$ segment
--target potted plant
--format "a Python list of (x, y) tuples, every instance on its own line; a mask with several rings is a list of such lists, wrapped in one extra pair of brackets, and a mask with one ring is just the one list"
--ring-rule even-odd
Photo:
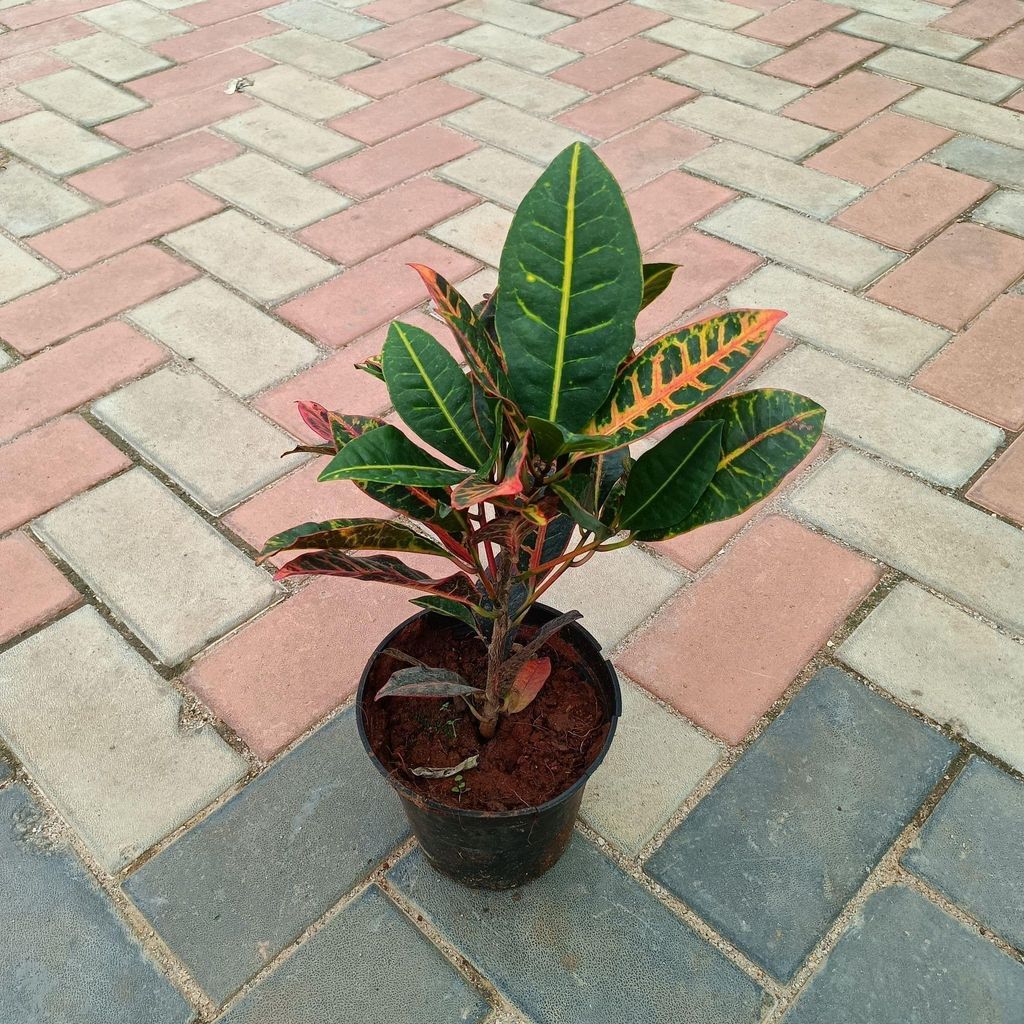
[[(355, 698), (360, 736), (373, 762), (398, 792), (426, 855), (437, 868), (470, 885), (506, 889), (551, 867), (568, 843), (585, 784), (608, 750), (621, 706), (617, 678), (575, 611), (559, 614), (539, 601), (561, 574), (596, 554), (639, 541), (659, 541), (738, 514), (768, 495), (811, 449), (822, 430), (824, 409), (794, 392), (760, 389), (708, 401), (749, 361), (784, 314), (774, 310), (734, 310), (689, 324), (634, 351), (636, 315), (668, 286), (675, 265), (643, 265), (634, 227), (617, 181), (590, 148), (576, 143), (555, 158), (520, 204), (504, 245), (496, 291), (475, 309), (440, 274), (415, 265), (466, 363), (466, 371), (430, 333), (399, 321), (391, 324), (381, 355), (361, 367), (385, 382), (396, 412), (429, 451), (382, 419), (331, 412), (313, 403), (300, 403), (300, 415), (324, 443), (301, 448), (330, 457), (320, 481), (350, 480), (398, 517), (305, 523), (268, 539), (262, 555), (303, 551), (276, 572), (277, 579), (310, 573), (350, 577), (413, 588), (420, 611), (386, 636), (366, 666)], [(658, 431), (664, 435), (634, 461), (627, 446)]]

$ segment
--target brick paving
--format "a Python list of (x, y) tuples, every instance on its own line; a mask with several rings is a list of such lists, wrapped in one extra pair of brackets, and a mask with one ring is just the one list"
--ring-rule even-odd
[[(1024, 346), (1024, 2), (1006, 0), (285, 0), (0, 0), (0, 893), (0, 1019), (6, 1024), (384, 1024), (643, 1024), (695, 1019), (712, 1024), (1023, 1024), (1024, 994)], [(399, 315), (443, 338), (408, 262), (432, 264), (476, 299), (489, 290), (511, 212), (547, 160), (576, 138), (593, 144), (623, 182), (646, 256), (684, 267), (637, 325), (641, 340), (725, 305), (770, 305), (790, 313), (745, 380), (800, 390), (828, 406), (827, 436), (779, 494), (732, 521), (659, 545), (617, 551), (558, 583), (551, 600), (580, 610), (625, 681), (625, 715), (610, 758), (593, 778), (567, 858), (543, 879), (514, 895), (461, 891), (431, 871), (411, 842), (399, 806), (362, 754), (349, 707), (361, 665), (384, 632), (411, 611), (403, 593), (330, 578), (277, 586), (253, 556), (267, 535), (304, 518), (380, 513), (350, 484), (318, 485), (309, 459), (279, 452), (311, 437), (293, 410), (298, 397), (356, 413), (389, 414), (387, 390), (352, 365), (378, 352), (388, 320)]]

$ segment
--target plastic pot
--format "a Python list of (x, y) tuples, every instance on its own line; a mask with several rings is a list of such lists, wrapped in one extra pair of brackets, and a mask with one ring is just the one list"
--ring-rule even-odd
[[(368, 738), (364, 711), (375, 695), (366, 691), (376, 659), (414, 622), (427, 616), (438, 620), (438, 628), (451, 628), (451, 621), (426, 610), (398, 625), (377, 647), (363, 671), (356, 697), (357, 723), (360, 739), (372, 762), (398, 793), (413, 831), (428, 860), (439, 871), (468, 886), (496, 890), (516, 887), (544, 873), (556, 863), (569, 843), (587, 781), (607, 755), (621, 710), (621, 693), (617, 676), (594, 637), (576, 622), (560, 631), (560, 636), (574, 647), (582, 665), (604, 704), (610, 725), (602, 748), (581, 777), (558, 796), (537, 807), (498, 812), (461, 809), (443, 804), (411, 789), (379, 760)], [(560, 613), (542, 604), (532, 607), (526, 623), (540, 625)]]

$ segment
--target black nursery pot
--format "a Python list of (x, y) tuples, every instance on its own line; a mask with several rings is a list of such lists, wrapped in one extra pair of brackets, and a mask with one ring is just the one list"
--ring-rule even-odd
[[(358, 733), (373, 763), (399, 795), (412, 828), (428, 860), (437, 870), (470, 887), (496, 890), (513, 888), (543, 874), (557, 862), (569, 843), (586, 784), (608, 752), (621, 710), (621, 692), (615, 671), (601, 653), (600, 645), (586, 629), (573, 622), (558, 634), (575, 648), (582, 664), (605, 707), (609, 728), (602, 748), (581, 777), (562, 793), (538, 807), (499, 812), (465, 810), (448, 806), (412, 790), (385, 767), (369, 744), (364, 713), (368, 699), (367, 686), (375, 661), (410, 624), (428, 615), (449, 627), (450, 622), (426, 610), (398, 625), (376, 648), (361, 676), (356, 699)], [(535, 604), (525, 622), (539, 626), (561, 613), (549, 607)]]

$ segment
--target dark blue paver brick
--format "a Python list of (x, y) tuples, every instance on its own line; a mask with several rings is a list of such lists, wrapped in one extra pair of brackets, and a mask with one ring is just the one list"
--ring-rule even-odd
[(648, 872), (719, 930), (727, 938), (777, 978), (789, 980), (932, 789), (957, 749), (955, 744), (840, 671), (828, 667), (817, 674), (647, 863)]
[(106, 896), (70, 850), (49, 847), (33, 827), (41, 820), (37, 808), (21, 785), (0, 791), (0, 1021), (7, 1024), (184, 1024), (195, 1019), (190, 1007), (150, 961)]
[(1024, 967), (922, 896), (900, 885), (871, 896), (860, 916), (845, 933), (823, 967), (814, 975), (792, 1009), (783, 1018), (784, 1024), (1024, 1024)]
[(145, 865), (123, 885), (126, 891), (214, 1001), (222, 1002), (362, 879), (408, 832), (397, 797), (371, 765), (358, 740), (351, 710), (327, 724), (210, 816)]
[(1013, 945), (1024, 950), (1024, 785), (982, 759), (973, 758), (945, 795), (926, 824), (916, 844), (904, 855), (903, 864)]
[(336, 916), (226, 1015), (222, 1024), (282, 1024), (286, 1022), (308, 1022), (318, 1024), (479, 1024), (490, 1010), (486, 1001), (459, 976), (434, 946), (430, 944), (374, 885)]
[(445, 938), (458, 947), (499, 990), (537, 1024), (673, 1024), (693, 1021), (702, 1024), (754, 1024), (769, 1006), (768, 996), (750, 979), (584, 839), (576, 835), (561, 862), (541, 878), (514, 892), (491, 893), (463, 888), (432, 869), (416, 849), (393, 868), (389, 876)]

